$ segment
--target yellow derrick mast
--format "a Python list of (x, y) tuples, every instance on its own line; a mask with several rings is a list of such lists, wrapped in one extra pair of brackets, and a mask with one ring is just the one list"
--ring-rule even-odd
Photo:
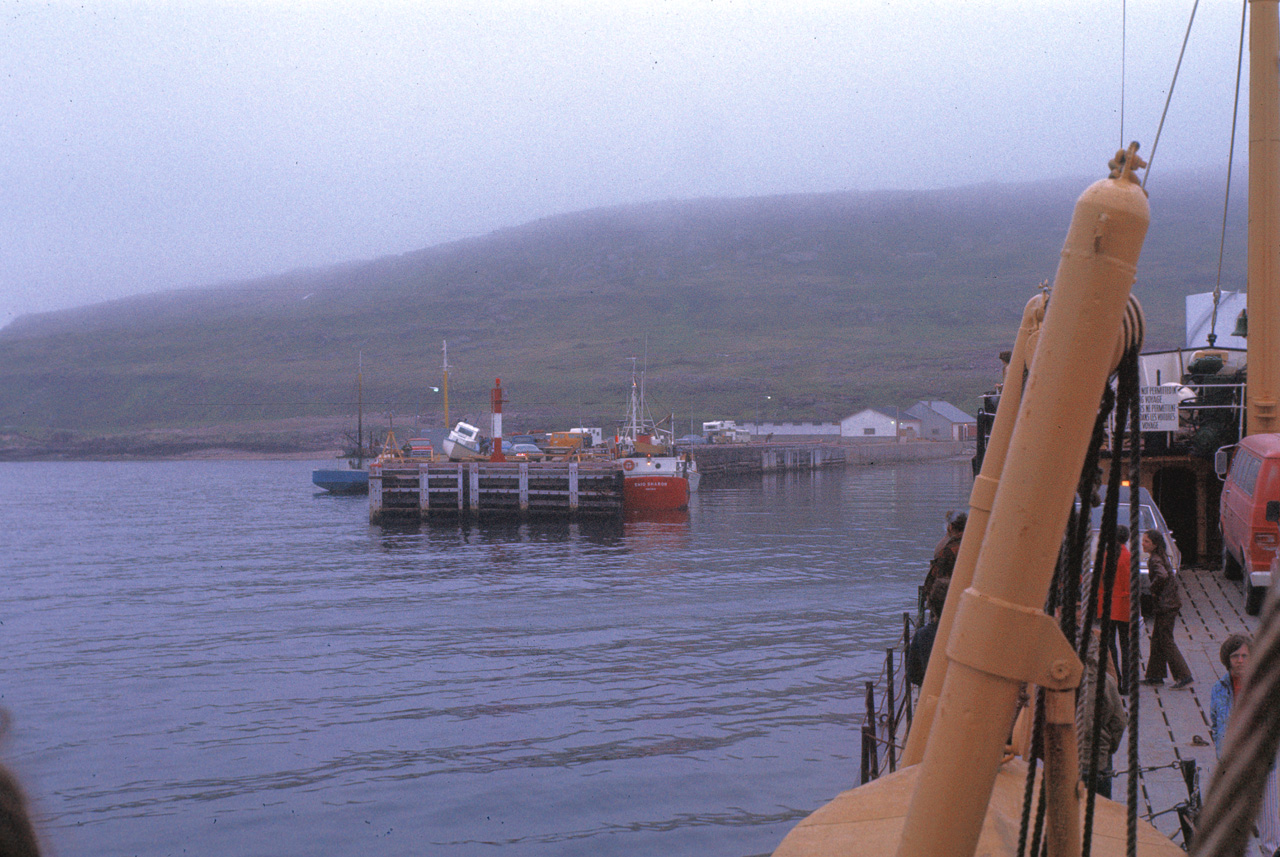
[[(973, 490), (970, 515), (937, 640), (945, 640), (946, 658), (932, 658), (922, 693), (922, 706), (906, 748), (906, 769), (844, 794), (799, 824), (780, 845), (776, 855), (889, 854), (911, 857), (1015, 851), (1026, 767), (1003, 756), (1024, 682), (1048, 689), (1044, 787), (1048, 799), (1047, 836), (1051, 855), (1079, 854), (1080, 827), (1073, 693), (1084, 669), (1054, 620), (1042, 612), (1103, 390), (1114, 367), (1141, 327), (1140, 311), (1129, 296), (1149, 218), (1147, 198), (1132, 172), (1140, 166), (1135, 145), (1118, 157), (1111, 177), (1091, 185), (1077, 201), (1050, 299), (1039, 297), (1027, 305), (983, 471)], [(1092, 854), (1125, 853), (1125, 810), (1119, 803), (1097, 801)], [(1181, 854), (1181, 850), (1144, 821), (1139, 823), (1139, 842), (1144, 854)], [(1019, 363), (1029, 364), (1024, 386)]]

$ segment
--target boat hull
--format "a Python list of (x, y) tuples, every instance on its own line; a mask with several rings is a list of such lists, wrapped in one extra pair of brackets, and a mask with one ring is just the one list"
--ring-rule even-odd
[(627, 511), (669, 511), (687, 508), (690, 493), (698, 476), (696, 468), (682, 458), (667, 456), (623, 457), (621, 464), (624, 474), (624, 506)]
[(455, 461), (481, 461), (488, 460), (490, 455), (468, 447), (452, 439), (446, 438), (442, 444), (442, 450), (449, 459)]
[(687, 508), (689, 496), (689, 481), (683, 477), (672, 475), (645, 475), (626, 478), (624, 482), (624, 509), (629, 512), (675, 511)]
[(364, 470), (348, 469), (350, 470), (314, 470), (312, 475), (313, 484), (333, 494), (366, 494), (368, 490), (368, 472)]

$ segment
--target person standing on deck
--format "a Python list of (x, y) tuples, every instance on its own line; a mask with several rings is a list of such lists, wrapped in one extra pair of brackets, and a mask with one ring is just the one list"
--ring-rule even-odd
[[(1093, 639), (1087, 650), (1085, 672), (1078, 690), (1076, 721), (1080, 776), (1095, 793), (1106, 798), (1111, 798), (1114, 774), (1113, 757), (1120, 744), (1128, 722), (1127, 714), (1112, 667), (1112, 662), (1108, 662), (1101, 686), (1097, 687), (1101, 633), (1099, 627), (1092, 631)], [(1090, 751), (1096, 752), (1097, 765), (1096, 782), (1088, 783)], [(1102, 708), (1099, 722), (1094, 723), (1096, 693), (1100, 690), (1102, 695)]]
[[(1129, 663), (1130, 577), (1130, 552), (1127, 545), (1129, 538), (1129, 528), (1120, 524), (1116, 529), (1118, 553), (1111, 605), (1111, 618), (1114, 631), (1108, 644), (1112, 664), (1116, 666), (1119, 693), (1127, 694), (1128, 682), (1134, 673)], [(1105, 582), (1099, 596), (1098, 617), (1102, 617), (1106, 589)]]
[(1149, 658), (1145, 678), (1141, 683), (1149, 685), (1162, 685), (1166, 671), (1170, 672), (1174, 680), (1173, 689), (1188, 688), (1194, 679), (1173, 637), (1174, 624), (1181, 609), (1178, 585), (1171, 568), (1163, 535), (1156, 531), (1147, 529), (1142, 535), (1142, 548), (1147, 555), (1151, 592), (1154, 608)]
[(967, 521), (967, 513), (961, 513), (953, 516), (948, 513), (946, 534), (936, 547), (923, 587), (923, 595), (927, 602), (934, 583), (939, 579), (949, 580), (953, 571)]
[(918, 686), (922, 685), (935, 640), (941, 614), (944, 608), (949, 588), (949, 578), (943, 578), (935, 582), (928, 595), (929, 608), (931, 616), (930, 622), (918, 630), (912, 637), (908, 646), (905, 666), (908, 683)]
[[(1246, 676), (1251, 640), (1247, 635), (1233, 634), (1224, 641), (1220, 649), (1220, 660), (1228, 672), (1214, 685), (1211, 694), (1210, 719), (1211, 733), (1216, 751), (1220, 759), (1229, 718)], [(1264, 857), (1274, 857), (1280, 853), (1280, 799), (1277, 787), (1277, 773), (1274, 765), (1269, 773), (1265, 784), (1257, 822), (1259, 850)]]

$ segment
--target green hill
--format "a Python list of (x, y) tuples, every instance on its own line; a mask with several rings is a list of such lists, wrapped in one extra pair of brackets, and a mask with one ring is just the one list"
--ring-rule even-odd
[[(0, 425), (8, 432), (115, 432), (161, 427), (190, 429), (268, 419), (338, 417), (354, 414), (354, 376), (361, 353), (370, 418), (440, 422), (440, 342), (449, 341), (452, 418), (485, 418), (493, 378), (503, 378), (510, 428), (553, 427), (570, 421), (609, 425), (622, 415), (632, 357), (647, 358), (651, 409), (684, 419), (832, 419), (867, 407), (941, 396), (972, 412), (976, 396), (998, 377), (997, 352), (1010, 346), (1023, 305), (1041, 280), (1052, 279), (1074, 201), (1087, 180), (1018, 186), (992, 185), (936, 192), (850, 193), (660, 203), (570, 214), (400, 256), (202, 289), (141, 296), (68, 311), (23, 317), (0, 331)], [(1136, 288), (1149, 317), (1148, 346), (1180, 344), (1185, 294), (1213, 288), (1221, 215), (1221, 178), (1191, 174), (1167, 177), (1152, 198), (1153, 220)], [(1237, 289), (1243, 281), (1243, 215), (1233, 217), (1223, 284)]]

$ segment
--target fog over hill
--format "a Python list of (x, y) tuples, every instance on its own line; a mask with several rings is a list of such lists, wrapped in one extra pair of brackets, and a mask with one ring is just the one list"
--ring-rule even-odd
[[(832, 419), (875, 405), (908, 405), (919, 397), (943, 397), (968, 410), (998, 376), (997, 352), (1010, 346), (1023, 306), (1041, 280), (1052, 279), (1074, 201), (1089, 180), (916, 192), (840, 193), (666, 202), (572, 213), (408, 254), (246, 282), (129, 298), (78, 309), (21, 317), (0, 331), (0, 424), (7, 432), (114, 431), (354, 414), (356, 365), (363, 359), (366, 404), (373, 420), (441, 422), (441, 342), (448, 339), (452, 370), (451, 417), (485, 417), (492, 379), (502, 377), (511, 428), (551, 427), (569, 421), (609, 425), (622, 416), (632, 357), (648, 358), (648, 392), (655, 412), (676, 411), (678, 421), (718, 418)], [(1165, 174), (1152, 190), (1153, 219), (1135, 288), (1148, 314), (1149, 347), (1181, 342), (1185, 294), (1213, 289), (1222, 215), (1222, 178), (1202, 173)], [(1243, 287), (1244, 216), (1241, 192), (1228, 231), (1224, 288)]]

